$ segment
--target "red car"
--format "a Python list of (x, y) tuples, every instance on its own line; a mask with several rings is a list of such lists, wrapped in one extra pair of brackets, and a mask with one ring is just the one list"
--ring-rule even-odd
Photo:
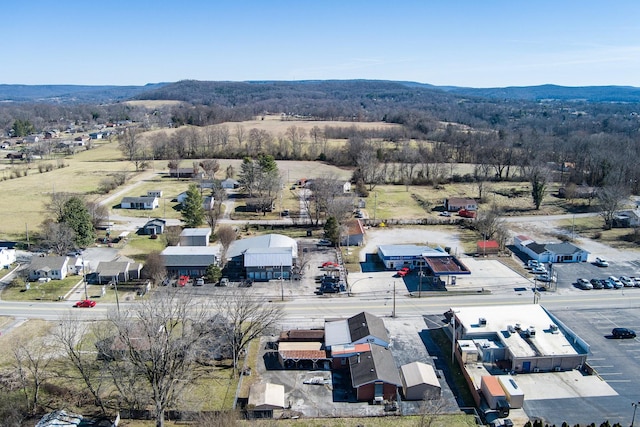
[(179, 277), (178, 281), (178, 285), (182, 287), (186, 286), (189, 282), (190, 277), (185, 275), (183, 275)]
[(88, 299), (84, 300), (82, 300), (75, 303), (74, 306), (75, 307), (88, 308), (94, 307), (96, 304), (96, 302), (92, 300)]
[(339, 267), (339, 264), (335, 262), (329, 261), (327, 261), (322, 264), (322, 268), (335, 268)]
[(397, 274), (398, 274), (399, 277), (405, 277), (408, 273), (409, 275), (410, 269), (408, 267), (404, 267), (400, 269)]

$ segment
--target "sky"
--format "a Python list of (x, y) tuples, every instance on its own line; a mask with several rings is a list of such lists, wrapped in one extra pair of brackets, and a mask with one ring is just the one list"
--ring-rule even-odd
[(112, 0), (108, 1), (66, 0), (6, 0), (0, 6), (0, 84), (140, 85), (189, 79), (212, 81), (362, 79), (412, 81), (442, 86), (497, 87), (553, 84), (568, 86), (620, 85), (640, 87), (640, 0), (597, 1), (551, 0), (340, 0), (233, 0)]

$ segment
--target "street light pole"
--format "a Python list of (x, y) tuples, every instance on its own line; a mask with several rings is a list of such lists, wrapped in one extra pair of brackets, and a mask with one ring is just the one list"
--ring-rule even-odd
[(84, 258), (82, 258), (82, 266), (83, 276), (83, 280), (85, 295), (85, 300), (88, 300), (87, 281), (86, 278), (86, 274), (85, 267)]
[(459, 313), (459, 311), (453, 311), (452, 309), (452, 348), (451, 361), (452, 365), (454, 364), (455, 360), (455, 351), (457, 335), (456, 330), (456, 313)]
[(353, 286), (360, 281), (367, 279), (371, 279), (374, 277), (372, 276), (368, 276), (366, 277), (360, 278), (354, 281), (353, 283), (349, 284), (347, 282), (347, 294), (348, 296), (352, 296), (353, 295), (351, 291)]
[(638, 405), (640, 405), (640, 402), (634, 402), (632, 403), (633, 409), (634, 407), (632, 419), (630, 427), (634, 427), (635, 416)]

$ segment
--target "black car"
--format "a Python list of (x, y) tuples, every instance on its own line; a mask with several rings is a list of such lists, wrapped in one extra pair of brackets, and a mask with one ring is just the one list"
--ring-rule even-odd
[(603, 284), (603, 280), (593, 278), (595, 279), (591, 279), (590, 281), (591, 285), (592, 283), (593, 289), (604, 289), (605, 285)]
[(612, 331), (612, 336), (615, 338), (623, 339), (628, 338), (634, 338), (636, 337), (636, 333), (632, 330), (627, 328), (614, 328)]

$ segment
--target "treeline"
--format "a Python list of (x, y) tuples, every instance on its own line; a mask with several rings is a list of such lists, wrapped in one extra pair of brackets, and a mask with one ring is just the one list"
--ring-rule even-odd
[[(636, 167), (640, 121), (638, 103), (625, 103), (570, 101), (535, 101), (484, 98), (464, 96), (425, 86), (395, 82), (353, 81), (266, 82), (212, 82), (182, 81), (145, 92), (139, 99), (179, 100), (181, 104), (150, 109), (126, 104), (85, 106), (17, 105), (0, 107), (0, 123), (6, 130), (11, 129), (16, 119), (29, 120), (37, 131), (70, 123), (100, 123), (108, 121), (129, 120), (144, 129), (181, 127), (176, 133), (157, 133), (148, 140), (147, 157), (173, 159), (213, 157), (241, 158), (264, 153), (279, 159), (321, 160), (342, 166), (360, 166), (364, 158), (376, 160), (389, 181), (408, 183), (439, 182), (444, 165), (451, 163), (467, 163), (476, 165), (476, 177), (495, 180), (508, 180), (526, 175), (529, 168), (553, 163), (552, 168), (563, 182), (596, 186), (624, 184), (635, 193), (639, 193), (640, 169)], [(283, 114), (284, 119), (294, 119), (285, 133), (276, 135), (261, 129), (221, 123), (238, 122), (272, 113)], [(335, 127), (323, 126), (322, 120), (341, 120), (349, 122), (383, 121), (401, 126), (364, 131), (353, 126)], [(319, 124), (309, 132), (295, 125), (295, 119), (317, 120)], [(327, 142), (337, 139), (348, 141), (339, 147)]]

